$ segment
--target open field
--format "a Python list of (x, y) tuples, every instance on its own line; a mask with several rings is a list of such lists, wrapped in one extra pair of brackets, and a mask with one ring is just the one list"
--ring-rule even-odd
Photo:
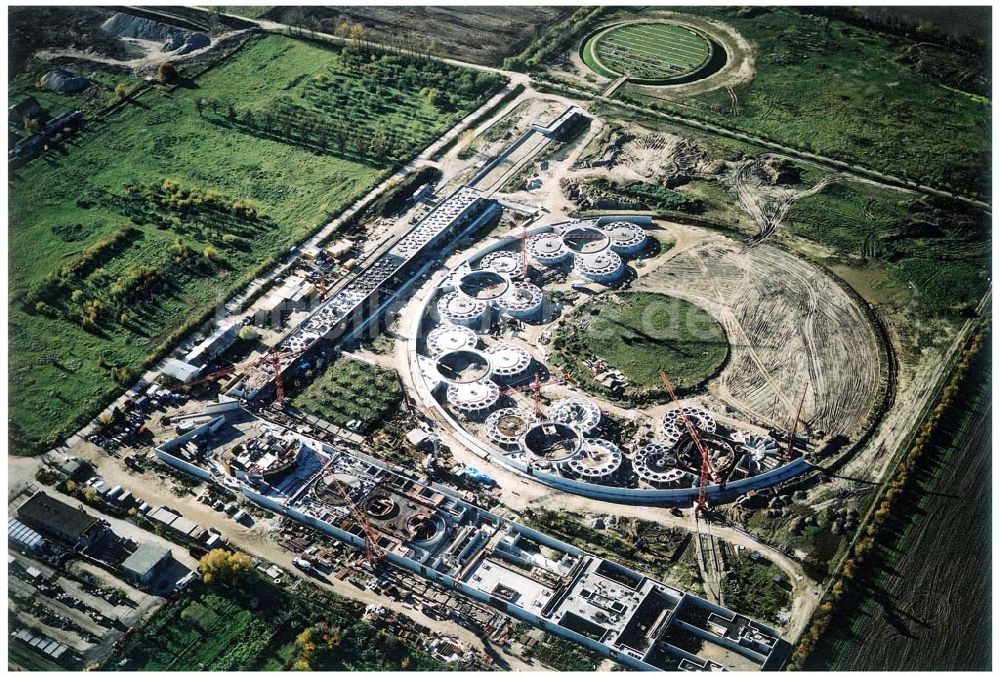
[(885, 537), (879, 539), (871, 561), (864, 565), (877, 571), (856, 598), (842, 601), (850, 623), (833, 623), (804, 667), (811, 670), (986, 670), (990, 668), (991, 525), (990, 520), (991, 406), (990, 359), (987, 347), (974, 362), (950, 410), (946, 412), (920, 461), (914, 489), (906, 492), (886, 524)]
[(499, 65), (505, 57), (518, 53), (534, 40), (546, 34), (547, 29), (572, 12), (572, 7), (516, 6), (512, 7), (486, 6), (473, 7), (361, 6), (314, 7), (275, 7), (259, 16), (275, 21), (332, 33), (342, 24), (362, 24), (365, 28), (365, 38), (385, 44), (396, 44), (421, 51), (487, 65)]
[[(673, 102), (673, 94), (653, 88), (627, 84), (617, 93), (623, 98), (705, 120), (824, 155), (975, 196), (988, 195), (990, 101), (979, 94), (988, 90), (987, 60), (979, 54), (949, 50), (927, 43), (895, 38), (834, 20), (812, 16), (789, 9), (704, 8), (686, 8), (685, 11), (729, 24), (754, 46), (756, 74), (748, 81)], [(621, 18), (633, 18), (635, 14), (621, 10)]]
[(686, 248), (638, 280), (634, 289), (669, 294), (698, 304), (722, 322), (730, 343), (730, 357), (718, 377), (709, 383), (709, 391), (749, 419), (778, 429), (786, 427), (808, 382), (802, 417), (812, 429), (854, 438), (868, 427), (871, 413), (879, 400), (884, 359), (880, 354), (879, 338), (855, 300), (812, 264), (772, 245), (764, 244), (747, 251), (729, 238), (710, 235), (701, 243)]
[(377, 423), (392, 415), (402, 398), (402, 388), (397, 374), (393, 371), (348, 358), (341, 358), (331, 364), (293, 400), (295, 406), (342, 427), (352, 420), (360, 421), (360, 425), (349, 429), (364, 433)]
[[(694, 594), (703, 595), (702, 580), (696, 557), (696, 548), (690, 533), (649, 520), (621, 518), (618, 526), (598, 530), (586, 525), (583, 517), (574, 512), (528, 509), (523, 515), (526, 524), (613, 560), (628, 561), (634, 569), (654, 579)], [(636, 541), (641, 541), (640, 547), (635, 546)]]
[(707, 39), (686, 27), (670, 23), (636, 23), (619, 26), (595, 35), (583, 45), (583, 60), (599, 73), (608, 77), (626, 76), (643, 80), (667, 79), (685, 75), (695, 70), (708, 60), (712, 48)]
[(857, 182), (835, 182), (793, 204), (782, 227), (791, 234), (804, 237), (832, 249), (838, 262), (858, 268), (881, 268), (891, 280), (888, 286), (898, 288), (905, 298), (912, 298), (921, 311), (936, 315), (960, 316), (975, 306), (988, 286), (990, 250), (990, 218), (976, 211), (931, 199), (918, 199), (900, 192)]
[(595, 356), (603, 359), (612, 367), (621, 370), (630, 383), (627, 393), (632, 397), (662, 392), (662, 382), (659, 375), (661, 369), (666, 371), (676, 388), (688, 390), (695, 388), (716, 373), (725, 360), (728, 352), (726, 336), (720, 324), (703, 310), (685, 300), (660, 294), (627, 292), (611, 295), (583, 306), (575, 315), (562, 321), (553, 341), (555, 364), (567, 370), (573, 378), (590, 373), (582, 360)]
[(125, 644), (120, 656), (109, 665), (124, 659), (123, 669), (144, 671), (243, 670), (288, 669), (296, 654), (296, 637), (308, 627), (321, 621), (335, 629), (341, 641), (324, 654), (324, 664), (313, 666), (318, 669), (349, 670), (398, 670), (403, 659), (416, 669), (443, 669), (442, 665), (427, 655), (383, 634), (361, 620), (362, 608), (359, 604), (327, 595), (311, 600), (286, 592), (254, 574), (255, 579), (241, 586), (224, 587), (199, 584), (170, 602)]
[(729, 545), (723, 547), (726, 572), (722, 590), (727, 608), (775, 624), (781, 624), (791, 605), (791, 583), (786, 575), (778, 566), (754, 552), (746, 553), (738, 553)]
[[(372, 187), (402, 158), (431, 142), (488, 95), (495, 79), (432, 62), (409, 62), (397, 56), (367, 56), (355, 49), (340, 51), (275, 36), (254, 39), (224, 63), (188, 85), (169, 91), (152, 91), (121, 112), (17, 172), (11, 191), (10, 246), (12, 432), (15, 452), (23, 453), (50, 443), (87, 419), (105, 401), (129, 378), (228, 295), (246, 283), (276, 257)], [(281, 125), (281, 134), (267, 128), (277, 111), (290, 109), (308, 122)], [(351, 120), (350, 137), (338, 137), (330, 121)], [(449, 89), (443, 98), (428, 90), (429, 82)], [(238, 125), (228, 118), (229, 104), (239, 107)], [(321, 125), (326, 136), (310, 132), (309, 124)], [(170, 268), (176, 273), (164, 282), (157, 276)], [(216, 117), (206, 100), (222, 112)], [(328, 139), (326, 150), (314, 146)]]

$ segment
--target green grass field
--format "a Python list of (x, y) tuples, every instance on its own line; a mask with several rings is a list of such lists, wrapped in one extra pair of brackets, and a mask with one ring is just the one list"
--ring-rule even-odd
[(960, 316), (974, 306), (985, 291), (989, 282), (990, 236), (989, 218), (972, 210), (939, 203), (931, 199), (917, 199), (901, 192), (856, 182), (838, 183), (827, 186), (823, 191), (797, 201), (792, 207), (782, 227), (792, 234), (804, 237), (831, 248), (837, 255), (832, 263), (878, 274), (873, 279), (885, 278), (876, 288), (855, 287), (870, 301), (903, 304), (913, 300), (921, 311), (935, 315)]
[(610, 392), (594, 380), (592, 371), (583, 364), (585, 359), (594, 356), (602, 358), (611, 366), (622, 371), (630, 383), (624, 394), (626, 398), (666, 397), (658, 371), (665, 370), (676, 388), (687, 390), (695, 388), (716, 373), (724, 362), (728, 353), (728, 343), (721, 325), (705, 311), (686, 301), (665, 295), (643, 292), (626, 292), (608, 295), (585, 305), (561, 322), (553, 342), (555, 366), (566, 369), (573, 378), (589, 389), (594, 388), (606, 396)]
[(809, 16), (788, 8), (743, 10), (736, 8), (691, 7), (684, 11), (729, 24), (751, 43), (755, 54), (754, 78), (732, 88), (736, 101), (724, 87), (686, 99), (681, 107), (653, 96), (649, 89), (627, 83), (618, 93), (621, 98), (695, 117), (809, 151), (974, 196), (989, 195), (991, 102), (979, 94), (988, 91), (989, 71), (982, 66), (989, 60), (977, 54), (953, 51), (927, 43), (915, 43), (829, 19)]
[(397, 408), (402, 398), (402, 388), (398, 377), (395, 372), (349, 358), (341, 358), (331, 364), (292, 401), (294, 405), (342, 427), (352, 420), (362, 421), (356, 430), (361, 433), (367, 432), (377, 423), (391, 416)]
[(243, 671), (288, 669), (296, 654), (295, 638), (304, 629), (320, 621), (339, 629), (342, 635), (341, 643), (325, 656), (325, 665), (315, 667), (336, 670), (398, 670), (404, 658), (415, 669), (444, 669), (443, 665), (426, 654), (382, 633), (361, 620), (362, 607), (355, 603), (314, 589), (293, 595), (261, 578), (256, 577), (245, 585), (226, 587), (198, 584), (167, 604), (127, 642), (109, 665), (125, 660), (124, 669), (140, 671)]
[(691, 73), (707, 61), (712, 50), (708, 40), (686, 27), (672, 23), (634, 23), (615, 27), (592, 37), (584, 46), (585, 61), (602, 75), (613, 77), (622, 75), (641, 80), (669, 79)]
[[(10, 190), (9, 245), (11, 427), (14, 453), (30, 453), (51, 444), (87, 420), (118, 390), (122, 369), (137, 374), (151, 356), (176, 341), (182, 331), (255, 276), (272, 258), (309, 234), (374, 186), (403, 156), (425, 146), (488, 96), (499, 81), (442, 64), (338, 50), (277, 36), (255, 38), (224, 63), (174, 92), (153, 90), (122, 111), (18, 171)], [(352, 122), (355, 139), (372, 139), (381, 131), (400, 151), (377, 158), (367, 146), (323, 151), (303, 146), (293, 125), (285, 135), (270, 136), (214, 121), (199, 100), (233, 103), (254, 112), (257, 120), (284, 106), (307, 108), (314, 124), (366, 116), (367, 124)], [(88, 248), (130, 226), (136, 231), (109, 255), (88, 260)], [(234, 212), (192, 205), (192, 194), (212, 194), (216, 203), (248, 205), (255, 215), (249, 220)], [(141, 267), (177, 273), (136, 289)], [(117, 281), (130, 289), (114, 306), (108, 296)], [(159, 194), (165, 178), (178, 185), (173, 196)], [(92, 313), (96, 300), (95, 326), (84, 330), (82, 316)], [(211, 264), (201, 258), (207, 246), (214, 250)], [(450, 88), (443, 99), (430, 85)], [(320, 86), (336, 79), (336, 87), (329, 93)], [(321, 108), (335, 100), (337, 109)], [(128, 303), (132, 291), (140, 300)]]

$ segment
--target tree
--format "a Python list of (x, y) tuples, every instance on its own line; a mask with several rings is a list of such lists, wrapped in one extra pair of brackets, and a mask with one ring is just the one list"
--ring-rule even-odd
[(210, 261), (214, 260), (218, 258), (218, 250), (211, 245), (206, 245), (202, 253), (204, 258)]
[(128, 86), (124, 83), (118, 83), (115, 87), (114, 92), (117, 99), (121, 100), (125, 99), (128, 93)]
[(252, 570), (252, 561), (250, 557), (241, 553), (236, 553), (223, 549), (217, 548), (212, 550), (202, 557), (199, 563), (205, 582), (210, 583), (219, 583), (225, 585), (237, 582), (245, 578)]
[(180, 77), (177, 68), (171, 61), (165, 61), (158, 66), (156, 80), (163, 84), (170, 84), (178, 81)]
[(349, 39), (354, 46), (358, 46), (364, 37), (365, 29), (364, 25), (357, 23), (350, 26), (349, 33)]

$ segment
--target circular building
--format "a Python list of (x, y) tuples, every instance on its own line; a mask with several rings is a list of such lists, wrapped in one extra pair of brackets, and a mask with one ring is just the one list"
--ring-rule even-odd
[(604, 284), (612, 283), (620, 279), (625, 274), (625, 266), (620, 256), (613, 251), (608, 250), (595, 254), (581, 254), (576, 256), (574, 261), (576, 272), (587, 279)]
[(606, 250), (612, 245), (608, 235), (595, 227), (583, 225), (569, 227), (564, 231), (562, 238), (566, 248), (578, 255), (594, 255)]
[(579, 478), (591, 482), (600, 483), (608, 481), (617, 473), (621, 466), (623, 458), (621, 450), (614, 444), (607, 440), (599, 438), (586, 438), (583, 452), (569, 461), (568, 466), (570, 471)]
[(625, 221), (617, 221), (601, 226), (601, 230), (608, 236), (612, 250), (622, 256), (635, 256), (642, 252), (648, 244), (648, 237), (646, 233), (639, 225)]
[(509, 278), (493, 270), (477, 270), (465, 274), (460, 279), (457, 286), (462, 293), (470, 298), (482, 301), (492, 301), (504, 295), (510, 284)]
[(491, 374), (495, 377), (510, 379), (523, 375), (531, 365), (531, 356), (524, 348), (508, 343), (497, 343), (486, 349), (485, 354), (491, 368)]
[(548, 266), (555, 266), (568, 260), (572, 255), (572, 250), (567, 249), (560, 233), (548, 232), (529, 237), (527, 241), (527, 250), (530, 255), (541, 264)]
[(474, 299), (457, 292), (452, 292), (443, 296), (438, 302), (437, 308), (441, 317), (453, 324), (475, 328), (482, 328), (486, 322), (488, 310), (488, 304), (484, 301)]
[(671, 448), (657, 443), (651, 443), (639, 449), (633, 461), (633, 470), (643, 480), (657, 488), (675, 488), (691, 485), (692, 476), (677, 466), (677, 456)]
[(571, 426), (582, 433), (587, 434), (593, 431), (601, 421), (602, 413), (598, 405), (589, 400), (581, 398), (565, 398), (554, 401), (549, 407), (548, 415), (551, 420)]
[[(661, 420), (661, 431), (670, 447), (677, 443), (683, 435), (686, 435), (686, 425), (681, 415), (681, 409), (675, 407), (664, 414)], [(689, 421), (700, 431), (712, 434), (716, 433), (717, 425), (713, 417), (705, 410), (700, 407), (690, 405), (686, 405), (682, 408)]]
[(326, 473), (313, 485), (313, 493), (318, 500), (331, 506), (338, 507), (347, 507), (350, 502), (348, 498), (349, 494), (358, 489), (361, 485), (360, 479), (353, 475), (342, 473)]
[(581, 450), (583, 446), (583, 438), (580, 432), (571, 426), (553, 421), (542, 421), (529, 426), (519, 443), (527, 457), (539, 463), (543, 467), (559, 465), (575, 457)]
[(525, 270), (520, 253), (508, 251), (495, 251), (483, 257), (480, 261), (479, 266), (481, 270), (492, 270), (501, 274), (506, 275), (510, 278), (520, 278), (524, 276)]
[(491, 372), (490, 362), (484, 354), (478, 351), (465, 349), (445, 353), (438, 357), (435, 363), (435, 369), (442, 379), (453, 384), (461, 384), (472, 383), (486, 379), (490, 376)]
[(436, 357), (446, 352), (474, 349), (478, 343), (478, 337), (476, 333), (467, 327), (453, 324), (443, 324), (434, 328), (428, 335), (426, 341), (427, 350), (432, 357)]
[(491, 413), (484, 424), (487, 437), (499, 445), (506, 448), (516, 447), (531, 423), (536, 421), (534, 412), (517, 408), (503, 408)]
[(478, 381), (467, 383), (453, 383), (448, 386), (446, 394), (447, 400), (452, 408), (467, 414), (477, 414), (485, 412), (495, 406), (500, 396), (499, 385), (487, 379)]
[(508, 316), (523, 320), (529, 320), (539, 317), (542, 311), (544, 296), (540, 288), (529, 282), (518, 280), (511, 283), (509, 291), (496, 301), (497, 307)]

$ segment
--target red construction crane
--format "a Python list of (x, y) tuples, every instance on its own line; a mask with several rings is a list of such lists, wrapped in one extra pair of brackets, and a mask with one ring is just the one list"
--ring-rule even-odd
[(276, 393), (276, 400), (279, 405), (283, 405), (285, 400), (281, 363), (281, 355), (276, 351), (271, 351), (271, 363), (273, 368), (275, 381)]
[[(284, 394), (283, 381), (281, 377), (281, 357), (288, 354), (273, 350), (265, 355), (248, 360), (241, 363), (232, 365), (200, 377), (186, 383), (182, 383), (166, 388), (170, 390), (177, 390), (187, 387), (191, 387), (203, 383), (216, 380), (228, 375), (240, 374), (254, 368), (270, 365), (274, 371), (276, 384), (276, 391), (279, 403), (284, 400)], [(293, 354), (294, 358), (299, 355)]]
[(379, 562), (386, 557), (385, 552), (378, 543), (374, 530), (363, 513), (351, 498), (341, 482), (334, 477), (333, 482), (347, 505), (352, 517), (361, 527), (364, 535), (366, 559), (370, 567), (374, 570)]
[(785, 455), (785, 461), (789, 463), (792, 459), (793, 449), (795, 437), (804, 401), (808, 388), (808, 382), (804, 389), (798, 405), (789, 436), (788, 444)]
[(700, 440), (695, 427), (680, 404), (665, 371), (661, 370), (660, 377), (667, 391), (675, 404), (682, 419), (692, 439), (702, 458), (699, 491), (696, 507), (697, 512), (704, 512), (708, 510), (707, 493), (707, 487), (709, 478), (712, 473), (708, 451)]

